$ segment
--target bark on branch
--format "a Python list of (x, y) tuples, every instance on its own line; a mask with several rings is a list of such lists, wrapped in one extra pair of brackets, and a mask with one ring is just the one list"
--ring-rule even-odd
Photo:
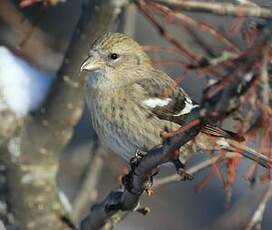
[[(41, 110), (28, 119), (25, 124), (19, 138), (15, 137), (11, 142), (11, 154), (9, 154), (7, 149), (0, 159), (8, 166), (8, 184), (11, 192), (10, 197), (12, 209), (15, 210), (15, 217), (19, 224), (21, 229), (58, 229), (63, 227), (59, 217), (62, 209), (58, 201), (57, 191), (55, 181), (55, 176), (58, 164), (58, 154), (69, 141), (73, 133), (73, 129), (80, 117), (83, 103), (82, 88), (83, 84), (82, 79), (78, 77), (80, 66), (85, 57), (92, 42), (99, 34), (108, 30), (113, 24), (125, 3), (125, 1), (113, 0), (90, 0), (82, 9), (82, 13), (77, 25), (66, 54), (61, 68), (58, 73), (58, 77), (55, 86)], [(33, 54), (33, 47), (31, 50)]]

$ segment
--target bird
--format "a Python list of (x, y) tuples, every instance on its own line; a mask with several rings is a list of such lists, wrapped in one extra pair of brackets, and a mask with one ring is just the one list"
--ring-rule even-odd
[[(149, 150), (163, 143), (161, 133), (166, 130), (171, 131), (177, 130), (183, 125), (171, 121), (161, 119), (158, 115), (157, 111), (162, 111), (185, 122), (186, 118), (195, 108), (199, 106), (182, 88), (178, 86), (174, 80), (164, 72), (153, 66), (150, 58), (139, 43), (126, 34), (107, 32), (95, 40), (92, 45), (87, 57), (83, 62), (80, 69), (81, 73), (85, 78), (85, 86), (84, 93), (87, 106), (90, 112), (93, 126), (100, 140), (114, 152), (129, 161), (139, 152), (144, 154)], [(228, 149), (242, 152), (247, 151), (246, 156), (251, 159), (257, 159), (261, 155), (240, 143), (242, 138), (239, 135), (211, 124), (207, 123), (196, 137), (180, 148), (180, 156), (172, 160), (178, 172), (184, 172), (184, 167), (187, 158), (192, 152), (204, 150), (212, 150), (217, 146)]]

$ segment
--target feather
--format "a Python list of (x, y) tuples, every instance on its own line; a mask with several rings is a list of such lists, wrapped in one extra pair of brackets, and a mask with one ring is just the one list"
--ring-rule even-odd
[[(156, 78), (156, 71), (154, 78), (142, 79), (136, 83), (142, 88), (142, 94), (145, 95), (144, 99), (142, 104), (149, 107), (152, 113), (159, 118), (170, 121), (178, 123), (182, 126), (182, 121), (185, 121), (188, 114), (195, 108), (199, 106), (183, 91), (183, 89), (173, 84), (173, 80), (168, 77), (162, 78)], [(225, 130), (216, 126), (210, 124), (206, 124), (202, 129), (201, 132), (212, 136), (221, 137), (234, 140), (240, 142), (244, 141), (244, 137), (240, 135), (230, 131)], [(164, 89), (170, 89), (166, 94)], [(250, 78), (252, 76), (250, 74), (246, 77)], [(159, 73), (164, 76), (161, 72)]]
[(158, 107), (156, 106), (162, 107), (166, 106), (171, 100), (170, 98), (161, 99), (159, 98), (150, 98), (148, 99), (143, 101), (143, 105), (145, 105), (151, 108), (153, 108)]
[(236, 141), (241, 142), (245, 140), (246, 139), (242, 136), (236, 133), (226, 130), (223, 129), (209, 124), (207, 124), (201, 129), (201, 133), (202, 132), (209, 135), (219, 137), (223, 137), (228, 139), (232, 139)]
[(194, 104), (193, 104), (192, 100), (188, 97), (186, 97), (185, 100), (185, 106), (179, 113), (174, 115), (175, 116), (179, 116), (187, 114), (191, 112), (192, 110), (193, 109), (199, 106), (200, 105)]

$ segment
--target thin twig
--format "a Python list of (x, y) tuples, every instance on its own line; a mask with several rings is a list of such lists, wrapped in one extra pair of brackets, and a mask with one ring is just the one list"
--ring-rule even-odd
[(96, 200), (97, 196), (97, 185), (99, 181), (103, 166), (103, 160), (102, 158), (104, 150), (101, 146), (98, 146), (98, 148), (91, 151), (91, 160), (85, 177), (83, 183), (77, 192), (77, 194), (75, 200), (73, 201), (72, 212), (71, 216), (72, 220), (75, 224), (78, 224), (82, 216), (82, 212), (86, 210), (86, 206), (91, 204)]
[(245, 229), (245, 230), (260, 229), (262, 228), (257, 228), (258, 225), (260, 225), (263, 219), (264, 214), (267, 204), (271, 198), (272, 196), (272, 182), (270, 182), (268, 186), (268, 188), (259, 204), (257, 208), (253, 214), (251, 219), (246, 228)]
[(224, 2), (224, 3), (213, 2), (201, 1), (193, 1), (189, 0), (185, 1), (175, 0), (151, 0), (154, 2), (162, 4), (167, 6), (174, 10), (181, 10), (193, 12), (203, 12), (220, 15), (237, 16), (249, 16), (269, 18), (272, 17), (272, 10), (268, 8), (263, 8), (258, 6), (246, 5), (237, 5), (229, 3)]
[(204, 32), (208, 32), (209, 33), (216, 39), (221, 42), (232, 51), (238, 53), (240, 53), (240, 49), (235, 45), (234, 45), (232, 41), (231, 41), (227, 38), (221, 33), (215, 30), (214, 28), (203, 22), (198, 21), (190, 17), (178, 12), (170, 10), (168, 7), (158, 4), (154, 4), (154, 7), (158, 9), (163, 13), (165, 17), (169, 17), (173, 16), (174, 17), (188, 26), (191, 26), (196, 28)]
[(189, 60), (194, 63), (196, 62), (198, 63), (200, 62), (202, 58), (198, 55), (192, 52), (189, 48), (184, 46), (185, 45), (180, 44), (180, 42), (176, 40), (176, 39), (171, 33), (164, 29), (162, 25), (154, 18), (146, 8), (147, 5), (146, 5), (145, 1), (140, 0), (135, 2), (137, 6), (141, 11), (149, 20), (158, 30), (161, 35), (170, 43), (179, 50), (181, 54), (182, 54)]

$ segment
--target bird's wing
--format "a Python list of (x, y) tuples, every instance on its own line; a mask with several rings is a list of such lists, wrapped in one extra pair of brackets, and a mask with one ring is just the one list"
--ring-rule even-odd
[[(198, 106), (186, 93), (183, 89), (177, 86), (176, 82), (169, 77), (165, 74), (161, 72), (155, 74), (152, 78), (147, 78), (139, 80), (135, 83), (138, 89), (140, 88), (140, 92), (138, 94), (142, 95), (140, 105), (150, 110), (151, 113), (161, 119), (172, 121), (176, 123), (181, 124), (186, 120), (186, 116), (196, 107)], [(223, 129), (210, 124), (208, 124), (203, 127), (202, 132), (212, 136), (234, 139), (238, 141), (244, 141), (243, 137), (235, 133)], [(159, 73), (159, 76), (155, 75)]]
[[(141, 98), (140, 105), (150, 110), (154, 114), (163, 119), (168, 118), (166, 119), (174, 121), (178, 118), (180, 120), (184, 120), (186, 115), (190, 113), (192, 109), (198, 106), (184, 91), (183, 89), (177, 86), (176, 82), (169, 77), (165, 73), (160, 72), (160, 73), (155, 73), (155, 76), (151, 78), (142, 79), (136, 82), (137, 87), (140, 88), (141, 93), (140, 94), (144, 96)], [(156, 74), (160, 74), (157, 77)]]
[(239, 142), (245, 141), (245, 138), (239, 134), (221, 128), (210, 124), (206, 124), (201, 130), (201, 132), (205, 133), (209, 135), (217, 137), (221, 137), (229, 139), (231, 139), (235, 140)]

